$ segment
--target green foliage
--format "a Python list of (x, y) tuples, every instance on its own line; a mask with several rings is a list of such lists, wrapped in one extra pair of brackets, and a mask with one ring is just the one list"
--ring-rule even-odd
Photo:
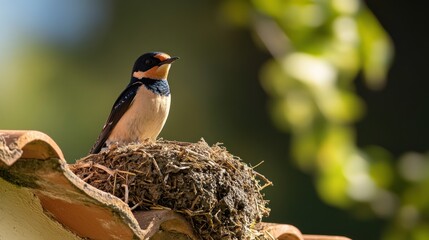
[[(348, 209), (360, 215), (375, 216), (386, 220), (390, 225), (385, 234), (385, 239), (425, 239), (429, 237), (428, 225), (429, 199), (425, 189), (429, 189), (428, 170), (428, 157), (415, 153), (405, 155), (396, 167), (388, 151), (380, 147), (373, 146), (362, 149), (357, 146), (353, 123), (364, 115), (365, 105), (354, 89), (354, 79), (361, 70), (369, 88), (376, 89), (384, 85), (388, 69), (393, 53), (393, 47), (391, 41), (375, 18), (361, 0), (324, 0), (320, 1), (306, 0), (255, 0), (251, 1), (237, 0), (225, 2), (226, 9), (241, 7), (239, 18), (231, 16), (231, 21), (243, 26), (245, 16), (249, 27), (255, 32), (263, 46), (272, 54), (273, 59), (268, 61), (261, 71), (262, 86), (271, 97), (271, 111), (273, 120), (279, 128), (291, 133), (292, 137), (291, 149), (295, 162), (299, 167), (315, 176), (317, 189), (321, 198), (326, 202), (341, 208)], [(243, 14), (243, 9), (247, 9), (247, 14)]]

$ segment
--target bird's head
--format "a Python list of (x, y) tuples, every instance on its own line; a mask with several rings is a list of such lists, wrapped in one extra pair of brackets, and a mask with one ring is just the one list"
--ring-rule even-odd
[(178, 59), (178, 57), (170, 57), (168, 54), (160, 52), (153, 52), (149, 53), (146, 53), (139, 57), (136, 61), (133, 68), (132, 75), (133, 77), (138, 79), (147, 78), (157, 80), (166, 80), (167, 78), (170, 67), (170, 64), (174, 61)]

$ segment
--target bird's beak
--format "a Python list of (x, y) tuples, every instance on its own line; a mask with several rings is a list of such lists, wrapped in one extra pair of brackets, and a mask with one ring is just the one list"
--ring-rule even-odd
[(159, 63), (158, 66), (164, 65), (165, 64), (169, 64), (178, 59), (180, 58), (178, 57), (171, 57), (169, 58), (164, 60)]

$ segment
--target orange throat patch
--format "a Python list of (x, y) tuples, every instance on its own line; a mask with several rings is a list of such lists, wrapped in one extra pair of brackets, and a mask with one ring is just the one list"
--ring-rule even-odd
[(156, 66), (144, 72), (143, 71), (139, 71), (133, 72), (133, 77), (138, 78), (136, 79), (148, 78), (158, 80), (166, 80), (168, 76), (169, 70), (171, 65), (169, 64), (163, 64), (165, 65), (157, 66)]

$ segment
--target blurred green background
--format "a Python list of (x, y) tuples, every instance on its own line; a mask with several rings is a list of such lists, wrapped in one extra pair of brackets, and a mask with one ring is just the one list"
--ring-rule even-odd
[(202, 137), (211, 144), (221, 142), (233, 153), (252, 165), (266, 161), (256, 169), (275, 183), (264, 191), (273, 211), (266, 221), (293, 224), (305, 233), (345, 235), (354, 239), (429, 239), (429, 164), (427, 150), (429, 111), (427, 104), (427, 75), (428, 35), (423, 24), (427, 19), (424, 9), (402, 1), (322, 0), (299, 0), (151, 1), (60, 1), (48, 0), (18, 1), (0, 1), (0, 129), (34, 129), (47, 133), (57, 142), (70, 162), (85, 156), (95, 140), (116, 98), (128, 82), (133, 61), (143, 52), (162, 51), (182, 58), (173, 64), (169, 79), (172, 92), (172, 106), (169, 118), (161, 136), (167, 139), (196, 142)]

